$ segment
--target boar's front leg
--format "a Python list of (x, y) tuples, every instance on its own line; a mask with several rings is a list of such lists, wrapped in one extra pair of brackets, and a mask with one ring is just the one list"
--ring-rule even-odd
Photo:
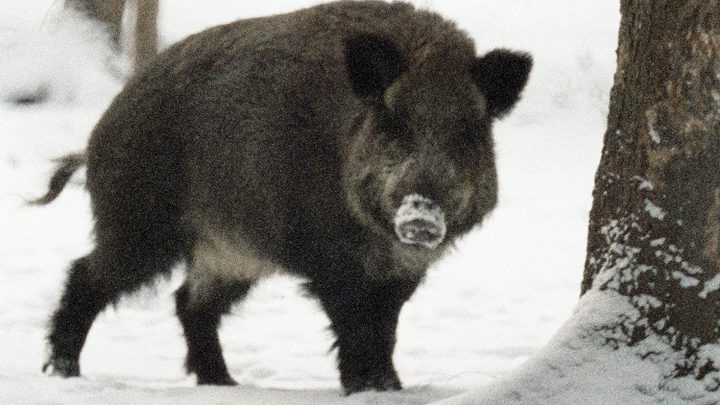
[(319, 298), (323, 307), (331, 321), (331, 326), (337, 337), (334, 347), (338, 348), (338, 365), (344, 392), (348, 395), (356, 392), (370, 390), (384, 391), (401, 389), (401, 384), (394, 367), (392, 357), (395, 344), (396, 328), (401, 307), (413, 293), (420, 280), (407, 279), (370, 280), (346, 276), (331, 280), (314, 280), (308, 284), (308, 290)]

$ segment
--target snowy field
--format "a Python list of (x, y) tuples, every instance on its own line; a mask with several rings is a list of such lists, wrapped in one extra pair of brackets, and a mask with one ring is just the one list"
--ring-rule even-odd
[[(341, 398), (328, 321), (315, 302), (302, 296), (296, 279), (280, 276), (266, 280), (222, 323), (221, 338), (230, 371), (241, 385), (233, 388), (197, 387), (182, 367), (185, 349), (171, 294), (182, 280), (182, 271), (104, 312), (92, 328), (81, 359), (83, 378), (66, 380), (44, 376), (40, 371), (45, 354), (46, 323), (58, 300), (68, 263), (89, 251), (91, 218), (80, 174), (54, 204), (44, 208), (25, 207), (24, 200), (42, 194), (52, 168), (51, 159), (83, 148), (95, 121), (121, 87), (123, 66), (102, 45), (94, 28), (73, 20), (58, 24), (59, 0), (0, 0), (0, 271), (0, 404), (303, 404), (430, 403), (491, 383), (524, 363), (545, 344), (570, 315), (578, 299), (594, 173), (599, 160), (613, 70), (620, 6), (612, 1), (454, 0), (416, 1), (417, 6), (428, 7), (457, 22), (475, 38), (480, 53), (499, 46), (527, 50), (535, 56), (535, 68), (522, 101), (513, 114), (495, 126), (500, 182), (500, 204), (486, 224), (463, 239), (455, 250), (430, 270), (428, 279), (402, 311), (394, 360), (406, 389), (399, 393), (367, 393)], [(204, 0), (174, 0), (161, 3), (161, 32), (164, 46), (205, 27), (239, 18), (284, 12), (320, 2), (307, 0)], [(49, 93), (49, 103), (19, 107), (5, 101), (20, 94)]]

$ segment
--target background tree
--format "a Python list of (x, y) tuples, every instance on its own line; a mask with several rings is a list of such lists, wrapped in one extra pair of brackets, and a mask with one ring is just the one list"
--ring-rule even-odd
[(107, 30), (112, 44), (119, 49), (120, 45), (120, 36), (122, 25), (122, 17), (125, 6), (125, 0), (66, 0), (66, 7), (72, 8), (103, 24)]
[(642, 404), (671, 403), (720, 404), (720, 256), (720, 2), (699, 0), (622, 0), (617, 66), (603, 151), (595, 182), (594, 201), (590, 217), (587, 258), (582, 286), (582, 298), (575, 314), (543, 351), (507, 380), (447, 403), (517, 404), (522, 403)]
[(158, 28), (157, 23), (158, 19), (159, 5), (158, 0), (136, 0), (137, 8), (134, 38), (134, 49), (133, 56), (135, 69), (139, 69), (145, 66), (158, 52)]
[[(157, 52), (158, 45), (157, 22), (159, 7), (158, 0), (135, 0), (136, 11), (133, 32), (130, 39), (132, 57), (135, 69), (142, 68)], [(66, 6), (77, 10), (94, 20), (98, 21), (106, 27), (112, 44), (119, 52), (121, 48), (121, 35), (123, 23), (123, 16), (126, 9), (126, 0), (66, 0)]]

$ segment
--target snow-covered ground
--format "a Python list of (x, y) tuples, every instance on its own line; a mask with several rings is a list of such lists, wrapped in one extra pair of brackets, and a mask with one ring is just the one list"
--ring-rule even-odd
[[(501, 189), (499, 207), (482, 228), (467, 236), (452, 253), (430, 270), (428, 279), (402, 311), (395, 362), (406, 389), (399, 393), (367, 393), (341, 398), (327, 320), (316, 303), (302, 296), (296, 279), (280, 276), (265, 281), (225, 320), (220, 334), (231, 373), (242, 385), (231, 388), (196, 387), (182, 369), (185, 348), (172, 303), (172, 293), (182, 279), (182, 271), (104, 312), (92, 329), (82, 356), (83, 378), (63, 380), (42, 375), (45, 325), (58, 300), (68, 263), (90, 249), (90, 213), (80, 174), (57, 201), (45, 208), (28, 208), (23, 201), (42, 193), (53, 167), (49, 159), (82, 149), (94, 123), (120, 87), (122, 67), (101, 44), (96, 30), (78, 22), (58, 24), (59, 0), (0, 0), (0, 181), (0, 404), (173, 404), (430, 403), (493, 382), (510, 373), (540, 349), (571, 314), (579, 294), (594, 173), (599, 160), (609, 91), (614, 70), (619, 5), (611, 1), (455, 0), (415, 1), (456, 21), (474, 37), (481, 52), (497, 47), (521, 48), (534, 54), (535, 68), (525, 95), (515, 112), (495, 127)], [(283, 12), (320, 2), (309, 0), (204, 0), (174, 0), (161, 2), (162, 39), (166, 45), (207, 26), (238, 18)], [(4, 100), (36, 91), (51, 94), (50, 102), (33, 106), (16, 106)]]

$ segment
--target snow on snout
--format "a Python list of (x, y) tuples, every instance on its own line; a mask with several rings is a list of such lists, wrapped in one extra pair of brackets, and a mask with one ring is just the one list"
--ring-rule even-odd
[[(412, 194), (404, 197), (404, 198), (394, 217), (394, 224), (395, 232), (401, 242), (407, 244), (422, 245), (432, 249), (438, 246), (444, 239), (446, 232), (446, 225), (444, 212), (435, 202), (430, 199), (417, 194)], [(414, 235), (412, 231), (408, 232), (404, 228), (413, 223), (425, 223), (429, 229), (425, 229), (422, 231), (431, 233), (433, 237), (417, 237), (420, 235)]]

